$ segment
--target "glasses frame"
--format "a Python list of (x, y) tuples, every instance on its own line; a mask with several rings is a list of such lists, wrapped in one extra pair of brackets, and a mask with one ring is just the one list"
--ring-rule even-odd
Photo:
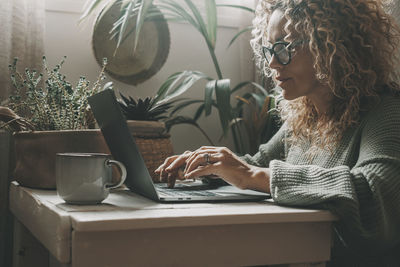
[[(306, 41), (304, 40), (296, 40), (292, 42), (278, 41), (273, 44), (271, 48), (269, 48), (263, 45), (262, 48), (263, 55), (265, 59), (268, 63), (270, 63), (266, 54), (268, 51), (271, 56), (271, 60), (273, 56), (275, 56), (278, 62), (282, 65), (286, 65), (290, 64), (292, 57), (292, 53), (291, 49), (292, 49), (297, 46), (302, 44)], [(280, 58), (278, 53), (275, 51), (275, 47), (278, 45), (282, 45), (283, 44), (284, 45), (287, 52), (289, 58), (287, 62), (282, 62)]]

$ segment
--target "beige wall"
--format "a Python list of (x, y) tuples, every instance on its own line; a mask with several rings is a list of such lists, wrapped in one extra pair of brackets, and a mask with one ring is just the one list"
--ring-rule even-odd
[[(46, 0), (46, 19), (45, 52), (52, 67), (66, 54), (67, 60), (62, 70), (67, 76), (67, 80), (74, 83), (80, 75), (86, 76), (90, 81), (94, 81), (100, 69), (94, 58), (91, 48), (91, 21), (79, 26), (77, 24), (84, 1), (80, 0)], [(164, 80), (172, 73), (186, 69), (203, 71), (211, 76), (216, 77), (214, 68), (206, 46), (199, 33), (194, 30), (190, 25), (186, 24), (169, 23), (171, 38), (171, 45), (168, 60), (162, 69), (149, 80), (135, 87), (114, 81), (115, 87), (125, 94), (139, 97), (152, 96)], [(239, 12), (225, 9), (220, 12), (220, 25), (218, 29), (218, 37), (216, 50), (224, 77), (232, 79), (232, 84), (238, 83), (243, 75), (249, 75), (246, 67), (242, 68), (240, 62), (250, 62), (249, 58), (243, 59), (243, 55), (247, 55), (240, 50), (243, 44), (238, 42), (227, 50), (226, 48), (231, 38), (235, 35), (242, 20)], [(175, 127), (172, 131), (172, 141), (176, 153), (189, 149), (194, 149), (204, 144), (208, 145), (206, 139), (192, 126), (183, 125)], [(218, 117), (213, 116), (206, 119), (202, 119), (200, 123), (216, 143), (221, 135)], [(203, 98), (203, 83), (192, 90), (185, 96)], [(224, 141), (221, 145), (231, 145)], [(230, 0), (230, 4), (236, 1)]]

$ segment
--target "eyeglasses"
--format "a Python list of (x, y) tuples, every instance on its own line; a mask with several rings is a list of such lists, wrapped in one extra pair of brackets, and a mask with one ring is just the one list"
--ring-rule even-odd
[(262, 46), (262, 48), (263, 54), (267, 62), (270, 63), (274, 54), (278, 62), (283, 65), (288, 65), (291, 61), (293, 49), (297, 46), (302, 44), (306, 41), (302, 40), (295, 40), (297, 41), (289, 42), (279, 41), (273, 44), (271, 48), (265, 47), (267, 46)]

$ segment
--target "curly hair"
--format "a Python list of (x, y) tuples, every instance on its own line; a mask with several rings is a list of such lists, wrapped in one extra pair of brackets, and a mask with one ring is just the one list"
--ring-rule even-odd
[(291, 140), (305, 138), (311, 141), (313, 147), (331, 147), (341, 140), (346, 129), (358, 123), (363, 112), (367, 111), (379, 101), (379, 95), (386, 90), (397, 94), (400, 90), (398, 83), (400, 29), (391, 16), (385, 13), (383, 9), (384, 2), (377, 0), (260, 0), (256, 9), (256, 16), (253, 21), (253, 25), (251, 45), (254, 52), (256, 62), (266, 76), (272, 76), (273, 72), (264, 59), (261, 52), (261, 46), (266, 40), (268, 23), (273, 12), (277, 9), (282, 10), (287, 21), (284, 31), (290, 36), (294, 30), (302, 38), (308, 40), (308, 48), (313, 56), (316, 78), (331, 90), (333, 97), (329, 111), (325, 114), (318, 114), (316, 109), (307, 97), (301, 97), (291, 101), (282, 101), (281, 112), (283, 120), (287, 122), (291, 135)]

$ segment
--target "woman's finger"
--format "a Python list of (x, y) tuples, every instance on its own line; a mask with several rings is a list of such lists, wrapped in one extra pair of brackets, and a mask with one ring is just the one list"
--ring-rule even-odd
[[(187, 166), (193, 161), (199, 159), (199, 155), (203, 155), (202, 156), (204, 160), (204, 163), (207, 163), (207, 159), (205, 156), (206, 154), (210, 155), (208, 157), (210, 160), (210, 156), (214, 154), (218, 153), (218, 151), (216, 148), (210, 147), (206, 149), (199, 149), (192, 153), (191, 156), (187, 158), (186, 162), (186, 166)], [(185, 171), (187, 169), (186, 167)], [(210, 161), (209, 159), (208, 161)]]
[(191, 172), (192, 171), (200, 166), (216, 163), (216, 162), (220, 161), (221, 157), (220, 154), (205, 153), (203, 154), (199, 154), (194, 158), (190, 161), (188, 161), (184, 172), (187, 173)]
[(175, 184), (176, 179), (176, 175), (173, 174), (175, 173), (168, 173), (167, 178), (167, 182), (168, 188), (173, 188)]
[(159, 173), (168, 166), (170, 165), (170, 163), (174, 161), (179, 155), (173, 155), (175, 156), (171, 156), (165, 159), (163, 163), (154, 171), (157, 173)]
[(208, 165), (203, 165), (199, 166), (195, 169), (190, 172), (185, 174), (185, 179), (195, 178), (195, 177), (212, 175), (215, 174), (215, 166), (214, 164), (210, 164)]
[(187, 158), (191, 155), (192, 152), (185, 152), (179, 156), (165, 168), (165, 171), (168, 172), (173, 172), (185, 165), (186, 163)]

